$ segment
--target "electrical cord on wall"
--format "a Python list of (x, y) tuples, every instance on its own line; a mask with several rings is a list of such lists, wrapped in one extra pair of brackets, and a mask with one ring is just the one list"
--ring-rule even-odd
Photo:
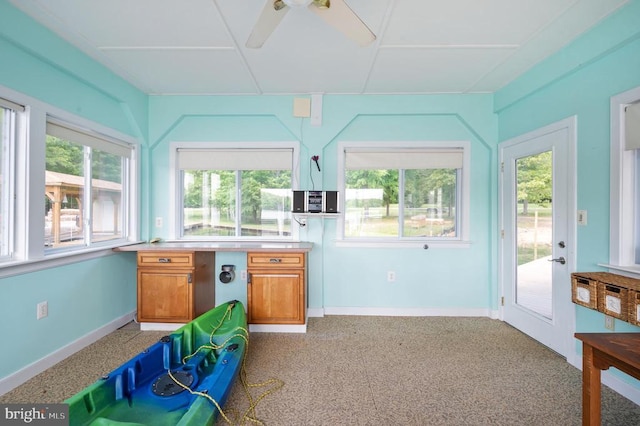
[(318, 172), (322, 172), (321, 171), (319, 164), (319, 158), (321, 158), (317, 155), (315, 155), (310, 158), (310, 165), (309, 170), (310, 178), (312, 185), (312, 190), (315, 190), (315, 184), (313, 180), (312, 168), (312, 161), (315, 162)]

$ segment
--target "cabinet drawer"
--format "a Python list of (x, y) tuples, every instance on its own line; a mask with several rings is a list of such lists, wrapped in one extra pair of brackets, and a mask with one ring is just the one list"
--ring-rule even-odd
[(248, 268), (253, 268), (257, 267), (264, 268), (304, 268), (305, 264), (305, 253), (283, 252), (249, 252), (247, 255), (247, 262)]
[(150, 251), (146, 252), (142, 251), (138, 253), (138, 267), (170, 268), (183, 267), (194, 267), (194, 252), (172, 252)]

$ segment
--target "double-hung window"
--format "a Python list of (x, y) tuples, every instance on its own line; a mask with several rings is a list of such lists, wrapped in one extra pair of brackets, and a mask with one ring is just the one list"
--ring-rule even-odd
[(0, 259), (7, 259), (12, 255), (13, 249), (14, 226), (15, 196), (14, 178), (15, 151), (17, 135), (17, 118), (19, 114), (24, 112), (24, 107), (0, 98), (0, 136), (1, 140), (0, 163)]
[(638, 88), (622, 93), (611, 98), (611, 198), (610, 253), (609, 266), (629, 272), (640, 274), (640, 86)]
[(44, 245), (47, 250), (70, 249), (97, 245), (123, 239), (128, 236), (129, 213), (129, 166), (132, 151), (129, 145), (92, 131), (76, 128), (64, 122), (49, 117), (46, 128), (45, 207)]
[(468, 238), (468, 198), (469, 143), (464, 142), (403, 142), (384, 144), (342, 143), (339, 148), (341, 164), (340, 168), (339, 185), (343, 194), (344, 218), (341, 230), (341, 241), (386, 243), (393, 242), (462, 242)]
[(171, 209), (178, 214), (173, 220), (173, 232), (176, 239), (289, 239), (295, 238), (291, 213), (292, 190), (297, 179), (294, 173), (297, 160), (297, 147), (290, 144), (250, 144), (238, 143), (233, 145), (207, 144), (186, 144), (174, 143), (171, 151), (175, 180), (175, 207)]

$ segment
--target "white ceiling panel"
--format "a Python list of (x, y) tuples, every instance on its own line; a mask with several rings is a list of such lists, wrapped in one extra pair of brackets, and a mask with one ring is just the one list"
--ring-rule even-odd
[(137, 81), (139, 86), (144, 86), (149, 94), (202, 94), (233, 93), (256, 94), (256, 87), (247, 71), (239, 61), (237, 55), (233, 50), (183, 49), (147, 49), (113, 50), (109, 49), (103, 52), (111, 62), (117, 63), (120, 68)]
[(167, 46), (231, 46), (230, 41), (212, 0), (189, 0), (185, 1), (167, 0), (110, 0), (106, 1), (86, 0), (39, 0), (34, 3), (64, 24), (67, 29), (80, 35), (94, 46), (150, 46), (154, 47)]
[(371, 74), (369, 83), (365, 89), (369, 92), (377, 92), (388, 93), (392, 92), (407, 93), (422, 92), (439, 93), (466, 91), (475, 84), (478, 76), (485, 75), (506, 57), (513, 50), (508, 48), (484, 49), (471, 49), (467, 48), (449, 49), (426, 48), (420, 49), (412, 48), (408, 49), (381, 49)]
[(377, 36), (377, 41), (366, 47), (359, 47), (308, 9), (290, 10), (260, 49), (248, 49), (245, 43), (268, 0), (8, 0), (15, 6), (147, 93), (215, 94), (310, 93), (403, 93), (484, 92), (498, 90), (545, 58), (557, 51), (629, 0), (345, 0), (347, 4)]
[(576, 0), (450, 0), (446, 1), (434, 0), (403, 0), (396, 2), (385, 36), (384, 44), (459, 45), (516, 45), (521, 44), (559, 15)]

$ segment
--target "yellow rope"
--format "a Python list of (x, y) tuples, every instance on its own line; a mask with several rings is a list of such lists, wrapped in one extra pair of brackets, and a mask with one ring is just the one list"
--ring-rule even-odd
[[(209, 349), (213, 351), (224, 348), (230, 340), (237, 337), (241, 338), (245, 341), (246, 345), (245, 353), (242, 362), (240, 373), (240, 377), (244, 392), (249, 402), (249, 406), (241, 418), (241, 423), (232, 422), (222, 409), (216, 400), (206, 393), (193, 390), (179, 381), (174, 377), (169, 369), (168, 374), (171, 379), (182, 388), (189, 391), (193, 395), (201, 396), (209, 400), (216, 408), (226, 422), (231, 425), (235, 423), (243, 425), (248, 421), (260, 425), (265, 425), (262, 421), (258, 419), (255, 410), (260, 401), (284, 386), (284, 382), (279, 379), (272, 378), (260, 383), (252, 384), (248, 382), (246, 370), (246, 360), (248, 355), (249, 343), (249, 333), (247, 329), (243, 327), (236, 327), (232, 332), (240, 331), (240, 333), (235, 333), (226, 339), (219, 345), (215, 344), (213, 337), (218, 329), (221, 327), (227, 317), (230, 321), (233, 305), (229, 304), (225, 313), (210, 334), (209, 341), (210, 345), (200, 345), (194, 352), (182, 358), (182, 363), (185, 364), (187, 360), (194, 356), (202, 349)], [(265, 387), (271, 385), (275, 385), (264, 392), (254, 400), (248, 389), (250, 388)], [(237, 415), (233, 416), (237, 419), (238, 411), (231, 409)]]

